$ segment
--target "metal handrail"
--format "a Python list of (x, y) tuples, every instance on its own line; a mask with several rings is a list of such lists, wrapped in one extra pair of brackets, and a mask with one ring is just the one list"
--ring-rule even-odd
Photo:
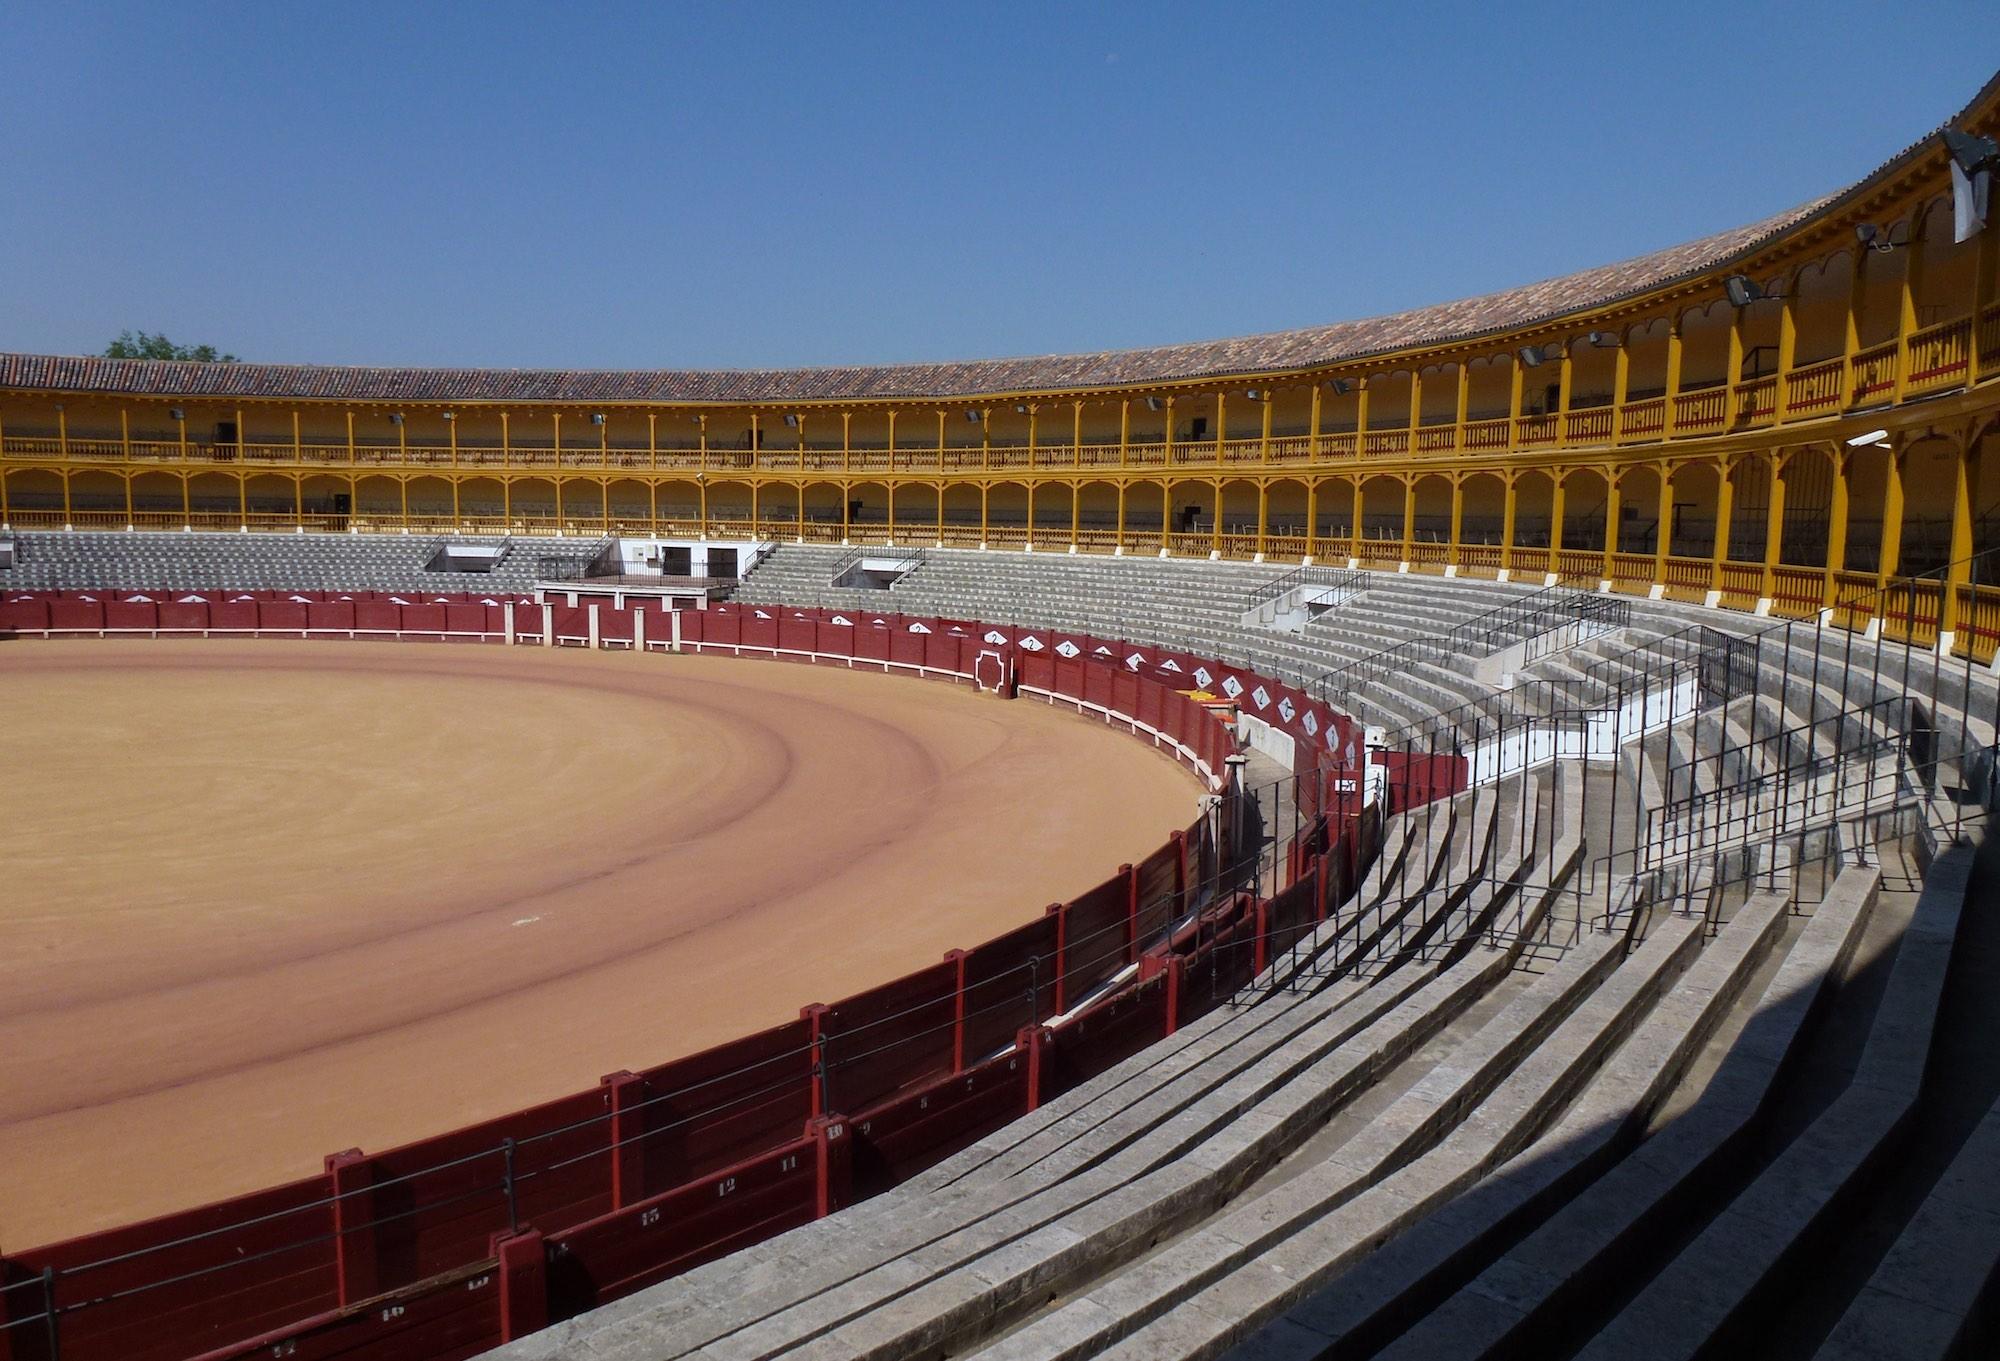
[(1335, 568), (1318, 564), (1304, 564), (1254, 590), (1246, 601), (1246, 610), (1253, 610), (1278, 599), (1291, 590), (1307, 585), (1322, 585), (1340, 589), (1364, 590), (1370, 573), (1357, 569)]

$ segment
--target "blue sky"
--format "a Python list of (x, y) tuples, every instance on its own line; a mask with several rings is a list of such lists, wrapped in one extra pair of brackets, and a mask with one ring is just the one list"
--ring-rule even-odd
[(27, 0), (0, 9), (0, 348), (83, 354), (134, 326), (272, 361), (582, 367), (751, 366), (984, 357), (1204, 339), (1364, 316), (1511, 285), (1631, 255), (1764, 216), (1857, 178), (1958, 108), (1993, 71), (1993, 2), (1610, 5), (909, 4), (717, 5), (56, 4)]

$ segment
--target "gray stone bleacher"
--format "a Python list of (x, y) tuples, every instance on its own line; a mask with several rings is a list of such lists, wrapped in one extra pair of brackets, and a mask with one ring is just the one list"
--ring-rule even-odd
[[(21, 559), (13, 569), (0, 569), (0, 588), (162, 590), (203, 589), (525, 591), (533, 588), (541, 559), (552, 558), (583, 564), (601, 548), (602, 539), (514, 539), (493, 572), (462, 573), (426, 571), (437, 540), (423, 536), (153, 532), (23, 531), (16, 534)], [(503, 540), (473, 537), (453, 542), (495, 544)]]

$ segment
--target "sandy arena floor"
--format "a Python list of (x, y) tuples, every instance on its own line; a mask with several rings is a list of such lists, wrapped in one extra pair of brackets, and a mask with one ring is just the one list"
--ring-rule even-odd
[(7, 806), (0, 818), (0, 1246), (23, 1248), (315, 1172), (328, 1151), (386, 1147), (563, 1093), (795, 1016), (800, 1004), (839, 998), (1014, 926), (1148, 852), (1193, 818), (1200, 789), (1188, 774), (1136, 741), (1069, 714), (934, 683), (758, 661), (408, 644), (78, 641), (0, 644)]

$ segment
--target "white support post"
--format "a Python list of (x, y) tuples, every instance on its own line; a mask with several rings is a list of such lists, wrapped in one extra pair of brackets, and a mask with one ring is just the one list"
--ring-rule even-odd
[(646, 629), (645, 625), (647, 614), (645, 610), (635, 608), (633, 619), (633, 647), (635, 651), (644, 653), (646, 647)]
[(542, 604), (543, 614), (543, 631), (542, 640), (544, 648), (553, 648), (555, 641), (553, 618), (554, 603), (546, 601)]
[(588, 624), (587, 628), (588, 646), (591, 650), (598, 650), (601, 646), (600, 621), (600, 604), (593, 600), (587, 607)]
[(517, 641), (516, 632), (515, 609), (515, 602), (510, 600), (503, 603), (504, 635), (505, 643), (510, 646), (515, 645)]
[(682, 649), (682, 638), (681, 615), (679, 610), (674, 610), (671, 614), (671, 633), (670, 650), (678, 654)]

